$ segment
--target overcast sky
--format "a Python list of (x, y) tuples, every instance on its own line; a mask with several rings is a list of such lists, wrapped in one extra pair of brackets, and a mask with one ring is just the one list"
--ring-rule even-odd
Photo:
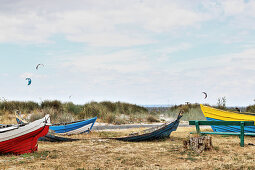
[[(254, 104), (255, 90), (255, 1), (223, 0), (180, 0), (176, 1), (152, 0), (52, 0), (0, 0), (0, 96), (8, 100), (30, 100), (37, 101), (57, 99), (63, 101), (70, 101), (81, 104), (91, 101), (100, 101), (104, 100), (121, 101), (137, 104), (179, 104), (189, 102), (216, 104), (219, 97), (226, 97), (228, 106)], [(31, 77), (32, 85), (28, 86), (25, 77)], [(43, 63), (45, 67), (35, 68), (38, 63)], [(208, 98), (204, 99), (203, 91), (207, 92)]]

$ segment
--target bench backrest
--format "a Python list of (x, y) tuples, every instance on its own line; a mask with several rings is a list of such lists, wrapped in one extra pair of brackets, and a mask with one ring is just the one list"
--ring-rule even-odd
[(254, 121), (203, 121), (204, 120), (200, 121), (193, 120), (189, 121), (189, 125), (196, 125), (196, 123), (197, 121), (199, 125), (225, 125), (240, 126), (241, 124), (241, 122), (244, 122), (244, 126), (254, 126)]

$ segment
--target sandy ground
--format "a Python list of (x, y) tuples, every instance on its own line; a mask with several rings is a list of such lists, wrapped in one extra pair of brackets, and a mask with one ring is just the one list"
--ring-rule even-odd
[(170, 138), (165, 140), (146, 142), (124, 142), (102, 138), (108, 137), (121, 136), (129, 133), (135, 129), (108, 131), (94, 131), (87, 135), (76, 135), (71, 137), (81, 139), (80, 141), (60, 143), (39, 142), (39, 151), (31, 154), (19, 155), (4, 155), (0, 156), (0, 169), (254, 169), (255, 165), (255, 146), (249, 145), (247, 143), (255, 143), (254, 138), (252, 137), (245, 137), (245, 147), (241, 148), (239, 144), (240, 140), (237, 136), (212, 136), (214, 148), (212, 151), (206, 151), (201, 154), (197, 154), (190, 150), (185, 150), (183, 147), (183, 140), (187, 139), (190, 135), (189, 132), (194, 131), (195, 127), (179, 127), (176, 131), (172, 133)]

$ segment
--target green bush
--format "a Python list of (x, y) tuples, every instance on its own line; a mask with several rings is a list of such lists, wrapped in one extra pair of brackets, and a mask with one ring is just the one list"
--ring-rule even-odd
[(0, 110), (4, 110), (7, 111), (12, 112), (16, 110), (27, 111), (32, 111), (39, 108), (39, 104), (35, 102), (29, 101), (25, 102), (17, 101), (1, 101), (0, 104)]
[(92, 116), (96, 116), (100, 118), (105, 119), (105, 116), (110, 113), (114, 114), (115, 116), (118, 115), (122, 114), (129, 115), (143, 113), (148, 113), (148, 111), (146, 108), (139, 106), (126, 103), (118, 102), (114, 102), (105, 101), (101, 102), (92, 102), (85, 104), (83, 110), (79, 115), (80, 118), (84, 118)]
[(119, 102), (114, 103), (116, 104), (116, 112), (120, 114), (126, 114), (128, 115), (133, 114), (147, 112), (148, 114), (148, 110), (145, 108), (140, 106), (127, 103)]
[(115, 112), (116, 108), (116, 104), (112, 102), (108, 101), (105, 101), (98, 103), (105, 107), (111, 112)]
[(83, 108), (83, 106), (81, 105), (76, 105), (71, 102), (66, 103), (64, 104), (65, 106), (65, 111), (69, 112), (70, 113), (76, 114), (76, 115), (82, 112)]
[(92, 102), (85, 104), (83, 110), (79, 115), (79, 117), (83, 119), (84, 118), (88, 118), (86, 117), (92, 116), (94, 117), (95, 116), (99, 117), (100, 110), (99, 106), (97, 102)]
[(255, 105), (251, 105), (247, 107), (246, 110), (248, 112), (250, 112), (255, 113)]
[[(95, 117), (96, 116), (104, 121), (109, 123), (120, 124), (128, 121), (128, 117), (131, 119), (138, 120), (137, 116), (142, 115), (146, 116), (150, 112), (145, 108), (140, 106), (127, 103), (119, 102), (101, 101), (103, 102), (91, 102), (84, 105), (77, 105), (71, 102), (61, 103), (61, 101), (55, 100), (52, 101), (48, 100), (43, 101), (40, 105), (38, 103), (30, 101), (25, 102), (15, 101), (7, 101), (3, 100), (5, 101), (0, 101), (0, 114), (9, 113), (13, 113), (13, 111), (18, 110), (25, 114), (33, 112), (32, 113), (31, 121), (41, 118), (44, 114), (50, 114), (52, 122), (56, 123), (61, 122), (66, 122), (75, 120), (80, 119)], [(141, 119), (143, 118), (138, 118)]]
[(57, 110), (62, 110), (63, 109), (62, 104), (60, 101), (56, 100), (51, 101), (47, 100), (46, 100), (41, 103), (41, 107), (42, 109), (47, 108), (51, 108)]

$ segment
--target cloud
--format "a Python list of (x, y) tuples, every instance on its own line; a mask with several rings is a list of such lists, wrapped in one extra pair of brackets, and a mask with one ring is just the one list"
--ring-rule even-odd
[(185, 91), (187, 95), (193, 95), (195, 98), (194, 92), (197, 91), (197, 95), (199, 91), (206, 90), (210, 94), (210, 98), (207, 101), (211, 103), (216, 103), (216, 98), (226, 96), (230, 105), (247, 105), (248, 101), (252, 102), (252, 98), (255, 94), (254, 90), (255, 82), (252, 78), (254, 74), (255, 70), (254, 66), (255, 64), (255, 58), (254, 60), (255, 50), (253, 49), (247, 49), (240, 52), (226, 54), (222, 55), (206, 57), (192, 60), (189, 61), (177, 66), (180, 67), (178, 71), (180, 87)]
[[(162, 34), (164, 35), (175, 34), (176, 30), (188, 28), (199, 28), (201, 24), (211, 20), (217, 20), (220, 22), (227, 21), (226, 23), (236, 27), (251, 29), (255, 28), (254, 20), (255, 14), (255, 1), (250, 1), (246, 2), (237, 0), (215, 1), (210, 0), (203, 2), (192, 3), (184, 1), (168, 1), (160, 0), (156, 2), (152, 0), (142, 1), (135, 0), (127, 1), (122, 0), (118, 1), (109, 0), (104, 2), (102, 1), (83, 1), (79, 0), (74, 3), (66, 0), (60, 1), (36, 1), (22, 0), (2, 3), (0, 9), (0, 29), (1, 33), (0, 38), (0, 42), (29, 43), (50, 43), (55, 35), (60, 34), (70, 41), (75, 42), (81, 42), (91, 46), (120, 47), (126, 47), (150, 44), (159, 42), (156, 36)], [(232, 15), (231, 19), (227, 18)]]
[(162, 47), (156, 50), (154, 50), (158, 53), (158, 57), (157, 55), (156, 59), (158, 62), (162, 62), (167, 61), (170, 57), (171, 59), (171, 54), (177, 52), (184, 51), (189, 49), (193, 47), (192, 46), (190, 43), (181, 43), (173, 46), (163, 47)]
[(175, 2), (161, 1), (137, 1), (114, 1), (110, 0), (106, 2), (100, 2), (94, 3), (90, 1), (78, 1), (75, 3), (68, 1), (57, 1), (53, 2), (39, 1), (24, 1), (26, 0), (15, 3), (5, 3), (0, 10), (0, 17), (1, 21), (0, 26), (1, 33), (0, 38), (0, 42), (9, 42), (45, 43), (49, 42), (51, 37), (56, 34), (63, 34), (68, 40), (76, 42), (83, 42), (93, 46), (129, 46), (142, 45), (155, 42), (155, 40), (151, 37), (151, 33), (157, 34), (158, 33), (167, 32), (180, 27), (195, 26), (207, 18), (199, 12), (186, 8)]
[[(255, 1), (216, 1), (212, 0), (198, 1), (180, 1), (148, 0), (144, 1), (136, 0), (113, 0), (101, 1), (79, 0), (75, 1), (61, 0), (50, 1), (28, 0), (15, 0), (1, 2), (0, 11), (0, 42), (8, 46), (7, 42), (19, 43), (19, 49), (10, 56), (22, 57), (18, 53), (23, 50), (23, 44), (32, 43), (29, 53), (24, 52), (23, 55), (38, 56), (38, 52), (45, 54), (44, 63), (48, 66), (44, 73), (48, 75), (30, 73), (30, 72), (20, 74), (20, 70), (16, 70), (20, 79), (17, 81), (14, 73), (10, 73), (10, 80), (4, 81), (1, 93), (7, 96), (12, 93), (14, 97), (19, 94), (21, 98), (30, 92), (31, 96), (60, 97), (72, 95), (79, 96), (81, 101), (95, 99), (123, 100), (143, 104), (166, 103), (169, 99), (171, 103), (198, 102), (204, 102), (201, 92), (206, 91), (209, 95), (208, 102), (216, 103), (218, 97), (226, 96), (228, 100), (241, 104), (250, 100), (249, 96), (254, 96), (253, 88), (255, 84), (252, 78), (254, 73), (255, 55), (253, 38)], [(26, 76), (33, 78), (33, 86), (28, 88), (24, 85)], [(218, 54), (211, 56), (211, 51), (207, 51), (209, 45), (211, 49), (219, 49)], [(29, 65), (42, 58), (23, 57), (29, 59)], [(20, 91), (13, 92), (19, 82)], [(2, 52), (3, 56), (9, 56), (8, 48), (6, 52)], [(42, 45), (34, 47), (35, 43), (46, 43)], [(238, 49), (233, 43), (239, 43)], [(9, 88), (9, 93), (5, 92)]]
[(48, 77), (47, 75), (40, 74), (36, 74), (28, 72), (26, 72), (24, 73), (19, 76), (21, 78), (25, 78), (23, 79), (28, 78), (33, 78), (31, 79), (35, 78), (38, 79), (36, 78), (40, 79), (44, 78), (44, 79)]
[(8, 73), (1, 73), (1, 76), (6, 77), (10, 76), (9, 75)]
[(225, 0), (227, 1), (222, 1), (223, 9), (225, 14), (228, 15), (238, 15), (242, 13), (242, 11), (243, 13), (246, 7), (246, 3), (244, 1), (238, 0)]
[(107, 54), (89, 55), (77, 56), (70, 59), (66, 59), (68, 60), (61, 65), (64, 67), (70, 67), (71, 70), (75, 70), (79, 72), (89, 72), (97, 70), (107, 71), (118, 72), (126, 73), (127, 72), (136, 72), (145, 71), (150, 69), (150, 64), (148, 58), (144, 54), (134, 50), (121, 50), (123, 51), (119, 51)]
[(81, 35), (76, 34), (70, 35), (67, 36), (67, 39), (74, 42), (80, 42), (89, 43), (89, 45), (94, 46), (114, 47), (122, 47), (131, 46), (144, 45), (153, 43), (157, 42), (154, 40), (148, 39), (144, 37), (138, 35), (134, 36), (127, 35), (123, 34), (115, 33), (97, 33), (87, 34), (81, 33)]

